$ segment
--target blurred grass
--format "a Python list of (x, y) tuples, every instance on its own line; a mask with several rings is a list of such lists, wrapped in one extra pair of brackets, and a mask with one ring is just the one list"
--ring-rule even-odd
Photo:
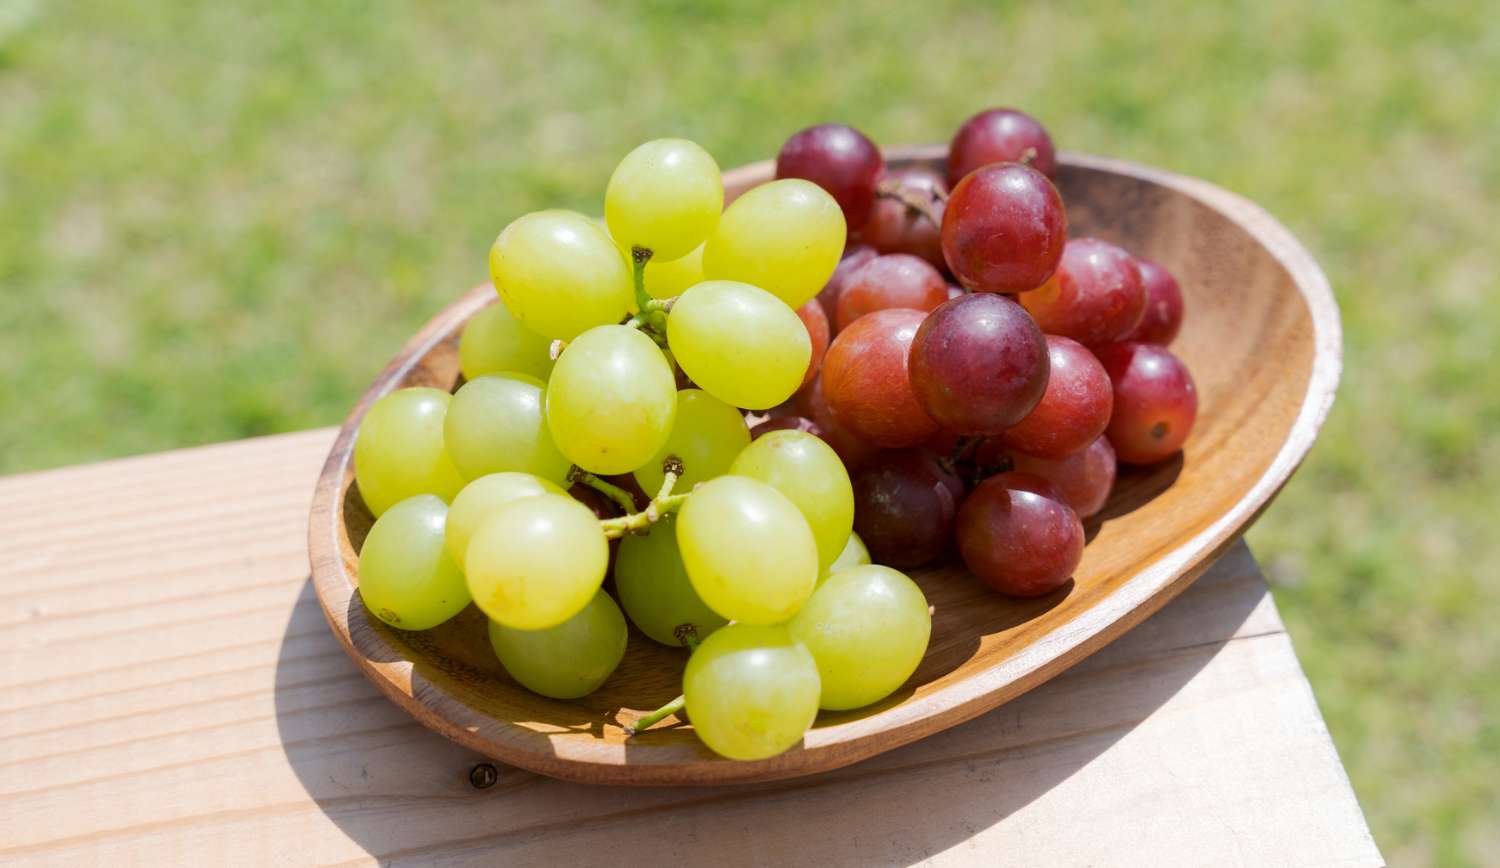
[(670, 133), (703, 142), (726, 167), (771, 154), (793, 129), (819, 120), (849, 120), (883, 143), (942, 140), (969, 113), (990, 103), (1017, 104), (1042, 117), (1064, 147), (1127, 157), (1210, 179), (1257, 199), (1303, 238), (1325, 266), (1344, 306), (1348, 362), (1338, 405), (1312, 458), (1252, 534), (1377, 838), (1394, 864), (1500, 864), (1500, 656), (1491, 622), (1500, 612), (1499, 396), (1490, 367), (1500, 336), (1495, 284), (1500, 273), (1500, 25), (1485, 2), (1318, 4), (1292, 2), (995, 5), (944, 0), (917, 5), (694, 2), (449, 5), (344, 0), (270, 5), (0, 1), (0, 471), (14, 471), (332, 423), (406, 336), (461, 289), (485, 280), (485, 250), (499, 227), (522, 211), (553, 204), (595, 210), (612, 164), (635, 142)]

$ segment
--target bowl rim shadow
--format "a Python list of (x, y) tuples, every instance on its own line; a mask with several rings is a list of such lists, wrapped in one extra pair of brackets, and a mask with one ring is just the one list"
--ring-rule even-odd
[[(327, 621), (342, 647), (381, 691), (430, 729), (492, 758), (550, 776), (586, 782), (637, 785), (694, 785), (772, 780), (826, 771), (890, 750), (975, 717), (1035, 687), (1112, 641), (1169, 602), (1224, 553), (1269, 504), (1308, 453), (1331, 407), (1342, 371), (1342, 336), (1337, 303), (1325, 275), (1304, 246), (1270, 214), (1251, 201), (1205, 181), (1119, 159), (1066, 152), (1059, 154), (1059, 166), (1121, 176), (1165, 188), (1197, 202), (1237, 225), (1285, 270), (1307, 307), (1313, 340), (1312, 364), (1304, 395), (1287, 435), (1266, 470), (1231, 508), (1124, 582), (1100, 602), (1017, 653), (963, 679), (864, 717), (810, 730), (801, 745), (775, 758), (739, 763), (665, 746), (657, 757), (623, 747), (606, 755), (554, 742), (539, 751), (538, 732), (487, 715), (425, 678), (376, 629), (351, 630), (347, 607), (357, 584), (347, 573), (341, 552), (342, 504), (358, 425), (370, 404), (396, 387), (460, 324), (495, 298), (489, 284), (475, 287), (434, 317), (403, 347), (360, 398), (342, 426), (319, 476), (309, 519), (309, 553), (316, 594)], [(891, 147), (884, 152), (890, 163), (942, 161), (946, 146)], [(762, 161), (725, 172), (726, 190), (769, 176), (771, 161)]]

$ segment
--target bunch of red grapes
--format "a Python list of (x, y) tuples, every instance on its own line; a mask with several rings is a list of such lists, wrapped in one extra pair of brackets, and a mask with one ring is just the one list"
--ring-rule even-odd
[(813, 362), (801, 392), (755, 432), (792, 427), (813, 432), (834, 446), (851, 473), (856, 502), (855, 528), (877, 561), (901, 568), (917, 567), (957, 552), (971, 571), (999, 592), (1021, 596), (1045, 595), (1068, 583), (1082, 557), (1085, 535), (1082, 521), (1105, 507), (1120, 464), (1149, 465), (1177, 454), (1195, 422), (1197, 400), (1193, 381), (1184, 363), (1167, 348), (1182, 324), (1183, 300), (1179, 284), (1165, 268), (1099, 238), (1069, 238), (1064, 202), (1052, 180), (1057, 170), (1053, 141), (1040, 122), (1017, 110), (992, 108), (969, 119), (951, 140), (946, 176), (924, 168), (887, 169), (877, 145), (852, 127), (830, 123), (801, 130), (787, 141), (777, 157), (776, 176), (808, 179), (831, 193), (843, 211), (851, 233), (842, 261), (822, 293), (799, 311), (813, 341)]

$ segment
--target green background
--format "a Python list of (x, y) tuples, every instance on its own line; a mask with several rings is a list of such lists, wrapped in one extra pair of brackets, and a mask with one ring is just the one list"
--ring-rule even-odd
[(1084, 3), (758, 4), (721, 2), (470, 4), (377, 2), (105, 3), (0, 0), (0, 472), (11, 472), (333, 423), (406, 336), (461, 290), (484, 280), (487, 244), (512, 216), (547, 205), (597, 210), (609, 170), (633, 144), (668, 133), (698, 140), (728, 166), (771, 155), (790, 132), (813, 121), (844, 120), (886, 143), (945, 140), (964, 117), (988, 104), (1017, 104), (1042, 118), (1062, 147), (1135, 159), (1204, 178), (1251, 196), (1292, 227), (1325, 266), (1343, 306), (1347, 351), (1344, 385), (1321, 442), (1299, 475), (1251, 534), (1376, 835), (1392, 863), (1493, 864), (1500, 859), (1500, 666), (1494, 622), (1500, 611), (1500, 460), (1496, 285), (1500, 248), (1500, 27), (1486, 3)]

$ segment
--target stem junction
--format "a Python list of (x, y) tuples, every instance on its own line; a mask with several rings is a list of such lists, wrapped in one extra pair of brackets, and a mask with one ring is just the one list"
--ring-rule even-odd
[(639, 511), (628, 509), (626, 515), (601, 521), (601, 525), (607, 538), (615, 538), (645, 530), (665, 516), (679, 508), (689, 496), (691, 492), (672, 493), (673, 488), (684, 471), (682, 460), (674, 455), (669, 455), (663, 462), (664, 479), (661, 488), (644, 509)]

